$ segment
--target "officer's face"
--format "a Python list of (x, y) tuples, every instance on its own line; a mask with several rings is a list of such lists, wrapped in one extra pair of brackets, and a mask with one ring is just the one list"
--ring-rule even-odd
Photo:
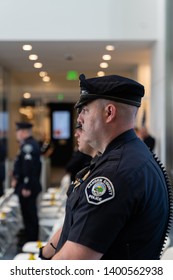
[(82, 107), (77, 120), (82, 126), (83, 140), (95, 149), (98, 150), (99, 147), (100, 149), (99, 143), (100, 145), (99, 140), (102, 135), (103, 131), (104, 120), (103, 117), (104, 108), (101, 104), (100, 100), (96, 100), (87, 104)]
[(25, 138), (25, 131), (21, 129), (20, 129), (16, 131), (16, 138), (19, 143), (21, 143)]
[(81, 128), (77, 128), (74, 135), (76, 137), (77, 141), (78, 149), (79, 151), (92, 156), (94, 151), (93, 152), (93, 148), (85, 141), (85, 137), (83, 136), (85, 136), (82, 129)]

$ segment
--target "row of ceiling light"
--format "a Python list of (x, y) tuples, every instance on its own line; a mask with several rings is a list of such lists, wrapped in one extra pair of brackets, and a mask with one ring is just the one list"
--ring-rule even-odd
[[(33, 53), (29, 54), (29, 55), (28, 59), (32, 61), (35, 61), (33, 65), (33, 67), (37, 69), (41, 69), (43, 66), (43, 64), (42, 63), (38, 61), (38, 55)], [(39, 75), (42, 79), (42, 81), (46, 83), (50, 81), (50, 77), (46, 71), (41, 71), (40, 70)], [(27, 52), (33, 51), (32, 50), (32, 45), (26, 44), (24, 45), (23, 45), (22, 49)], [(27, 99), (31, 98), (31, 94), (29, 92), (25, 92), (23, 95), (23, 98)]]
[[(33, 53), (31, 53), (28, 58), (32, 61), (35, 61), (33, 65), (35, 69), (40, 69), (44, 66), (43, 65), (42, 63), (38, 61), (38, 55)], [(100, 68), (105, 69), (109, 67), (108, 61), (110, 61), (112, 57), (111, 56), (111, 55), (107, 53), (102, 56), (102, 60), (103, 60), (100, 64)], [(46, 71), (41, 71), (40, 70), (39, 75), (42, 79), (43, 82), (48, 82), (50, 81), (50, 77)], [(28, 45), (23, 45), (23, 50), (28, 52), (31, 51), (32, 51), (32, 45), (30, 45), (26, 44)], [(110, 52), (115, 50), (115, 47), (112, 45), (107, 45), (106, 47), (106, 51)], [(23, 95), (23, 97), (27, 99), (31, 97), (31, 95), (29, 92), (25, 92)], [(105, 75), (105, 72), (102, 70), (97, 72), (97, 76), (99, 76), (100, 77)]]
[[(105, 69), (109, 67), (108, 60), (109, 62), (112, 58), (110, 54), (105, 54), (102, 56), (102, 60), (103, 60), (100, 64), (100, 68)], [(106, 49), (108, 52), (116, 50), (114, 49), (116, 48), (112, 45), (108, 45), (107, 44)], [(106, 75), (104, 74), (106, 73), (102, 70), (103, 71), (98, 71), (97, 74), (98, 77)]]
[[(38, 59), (38, 55), (36, 54), (30, 54), (28, 58), (30, 59), (28, 60), (35, 61), (36, 61), (33, 66), (35, 67), (33, 68), (40, 69), (44, 66), (43, 65), (41, 62), (37, 61)], [(50, 78), (47, 72), (45, 71), (40, 71), (39, 74), (42, 79), (43, 82), (49, 82), (50, 80)], [(26, 51), (31, 51), (32, 49), (32, 45), (23, 45), (23, 50)]]

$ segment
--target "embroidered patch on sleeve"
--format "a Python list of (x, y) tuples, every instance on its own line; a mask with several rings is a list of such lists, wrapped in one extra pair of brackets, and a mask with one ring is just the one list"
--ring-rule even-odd
[(96, 205), (98, 205), (114, 198), (115, 194), (114, 187), (110, 180), (108, 178), (104, 177), (97, 177), (93, 179), (86, 185), (85, 192), (88, 203)]

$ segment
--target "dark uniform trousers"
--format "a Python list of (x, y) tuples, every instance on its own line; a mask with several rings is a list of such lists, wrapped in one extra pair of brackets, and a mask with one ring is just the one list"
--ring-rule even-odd
[(34, 241), (38, 240), (39, 230), (38, 222), (37, 207), (37, 197), (35, 196), (26, 197), (20, 196), (19, 198), (20, 202), (22, 215), (26, 233), (27, 233), (27, 239), (30, 241)]

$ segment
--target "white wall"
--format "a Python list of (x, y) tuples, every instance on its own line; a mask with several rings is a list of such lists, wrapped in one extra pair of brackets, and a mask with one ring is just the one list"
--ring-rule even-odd
[(167, 169), (171, 178), (171, 179), (173, 183), (173, 39), (172, 24), (169, 23), (172, 22), (173, 0), (167, 0), (167, 4), (166, 29), (166, 59), (165, 84), (165, 96), (166, 102), (165, 106), (166, 110), (165, 133), (166, 137), (165, 142), (166, 140), (166, 161)]
[(158, 0), (80, 0), (75, 0), (71, 1), (65, 0), (51, 0), (47, 1), (39, 0), (0, 0), (0, 40), (84, 40), (113, 40), (117, 39), (122, 40), (135, 39), (142, 40), (156, 40), (159, 31), (157, 27), (157, 7)]
[(142, 64), (138, 67), (137, 72), (137, 81), (138, 81), (145, 86), (145, 94), (143, 98), (142, 99), (142, 103), (141, 107), (138, 112), (138, 122), (137, 126), (140, 127), (141, 127), (142, 123), (142, 120), (144, 112), (145, 110), (146, 116), (146, 122), (145, 124), (149, 130), (150, 134), (151, 133), (150, 122), (150, 111), (151, 93), (151, 69), (149, 64)]
[(165, 16), (166, 11), (165, 2), (164, 0), (158, 0), (158, 20), (157, 25), (159, 30), (160, 30), (157, 42), (153, 46), (152, 52), (151, 71), (151, 106), (150, 104), (151, 110), (151, 117), (150, 122), (152, 131), (156, 138), (157, 143), (157, 147), (156, 152), (165, 165), (165, 150), (166, 146), (165, 137), (166, 137), (165, 132), (166, 123), (165, 114), (166, 107), (165, 104), (165, 96), (166, 98), (165, 91), (165, 63), (166, 65), (165, 54), (166, 50), (165, 48), (166, 40), (165, 36), (166, 24), (165, 20), (166, 14)]

